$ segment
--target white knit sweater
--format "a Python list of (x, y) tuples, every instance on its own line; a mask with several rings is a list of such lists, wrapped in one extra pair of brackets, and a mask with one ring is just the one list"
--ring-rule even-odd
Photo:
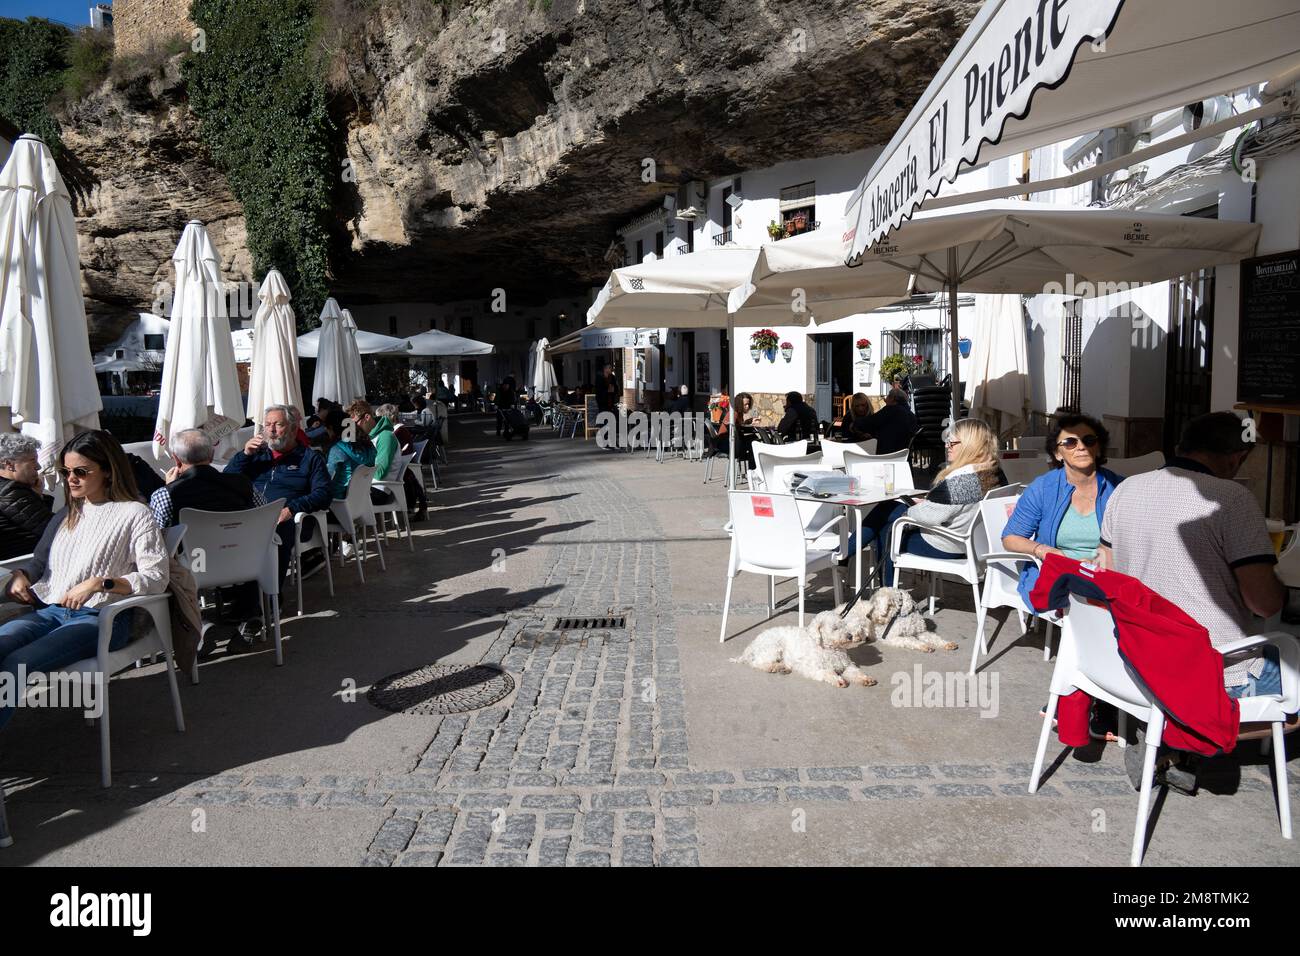
[[(86, 503), (75, 529), (70, 531), (64, 522), (51, 543), (48, 565), (33, 590), (46, 604), (59, 604), (68, 590), (91, 578), (121, 578), (128, 582), (134, 595), (163, 593), (168, 585), (168, 557), (163, 539), (149, 508), (140, 502), (110, 502), (98, 504)], [(91, 596), (83, 606), (90, 608), (99, 607), (126, 596), (101, 592)]]

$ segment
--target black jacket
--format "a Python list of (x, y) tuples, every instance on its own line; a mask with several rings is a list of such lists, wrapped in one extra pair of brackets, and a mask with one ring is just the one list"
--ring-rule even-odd
[(293, 513), (327, 510), (333, 498), (332, 486), (324, 458), (314, 450), (299, 445), (279, 459), (275, 458), (269, 448), (264, 447), (250, 457), (240, 450), (223, 469), (225, 474), (238, 474), (247, 477), (268, 502), (281, 498), (286, 499), (286, 506)]
[(788, 408), (777, 429), (780, 434), (789, 442), (805, 439), (815, 439), (818, 434), (816, 411), (804, 401)]
[(179, 523), (181, 509), (192, 508), (208, 511), (226, 512), (250, 509), (255, 506), (254, 490), (251, 482), (245, 475), (218, 471), (211, 464), (194, 466), (165, 487), (171, 500), (170, 524)]
[(863, 430), (877, 440), (875, 455), (889, 454), (907, 448), (912, 437), (919, 428), (917, 419), (910, 409), (901, 404), (886, 405), (864, 420)]
[(29, 487), (11, 479), (0, 479), (0, 561), (32, 553), (52, 515), (52, 499), (37, 493)]

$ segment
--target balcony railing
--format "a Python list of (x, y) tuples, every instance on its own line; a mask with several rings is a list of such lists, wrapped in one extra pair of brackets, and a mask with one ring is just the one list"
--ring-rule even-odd
[(728, 228), (723, 230), (716, 235), (713, 240), (715, 245), (722, 246), (732, 241), (732, 229)]
[(820, 227), (820, 222), (803, 219), (791, 219), (784, 224), (784, 234), (779, 238), (786, 238), (797, 235), (816, 230)]

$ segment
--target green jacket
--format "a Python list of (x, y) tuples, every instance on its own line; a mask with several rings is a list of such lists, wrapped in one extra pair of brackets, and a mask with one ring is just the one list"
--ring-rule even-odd
[(391, 421), (386, 417), (380, 417), (370, 433), (370, 437), (375, 446), (375, 480), (389, 480), (389, 470), (399, 451), (398, 441), (394, 433)]

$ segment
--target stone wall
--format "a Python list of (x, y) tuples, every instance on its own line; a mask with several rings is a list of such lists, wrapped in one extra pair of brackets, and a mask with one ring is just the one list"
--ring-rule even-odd
[(164, 46), (176, 36), (191, 37), (193, 28), (189, 16), (190, 0), (116, 0), (113, 4), (115, 55), (120, 57), (144, 54), (154, 48)]

